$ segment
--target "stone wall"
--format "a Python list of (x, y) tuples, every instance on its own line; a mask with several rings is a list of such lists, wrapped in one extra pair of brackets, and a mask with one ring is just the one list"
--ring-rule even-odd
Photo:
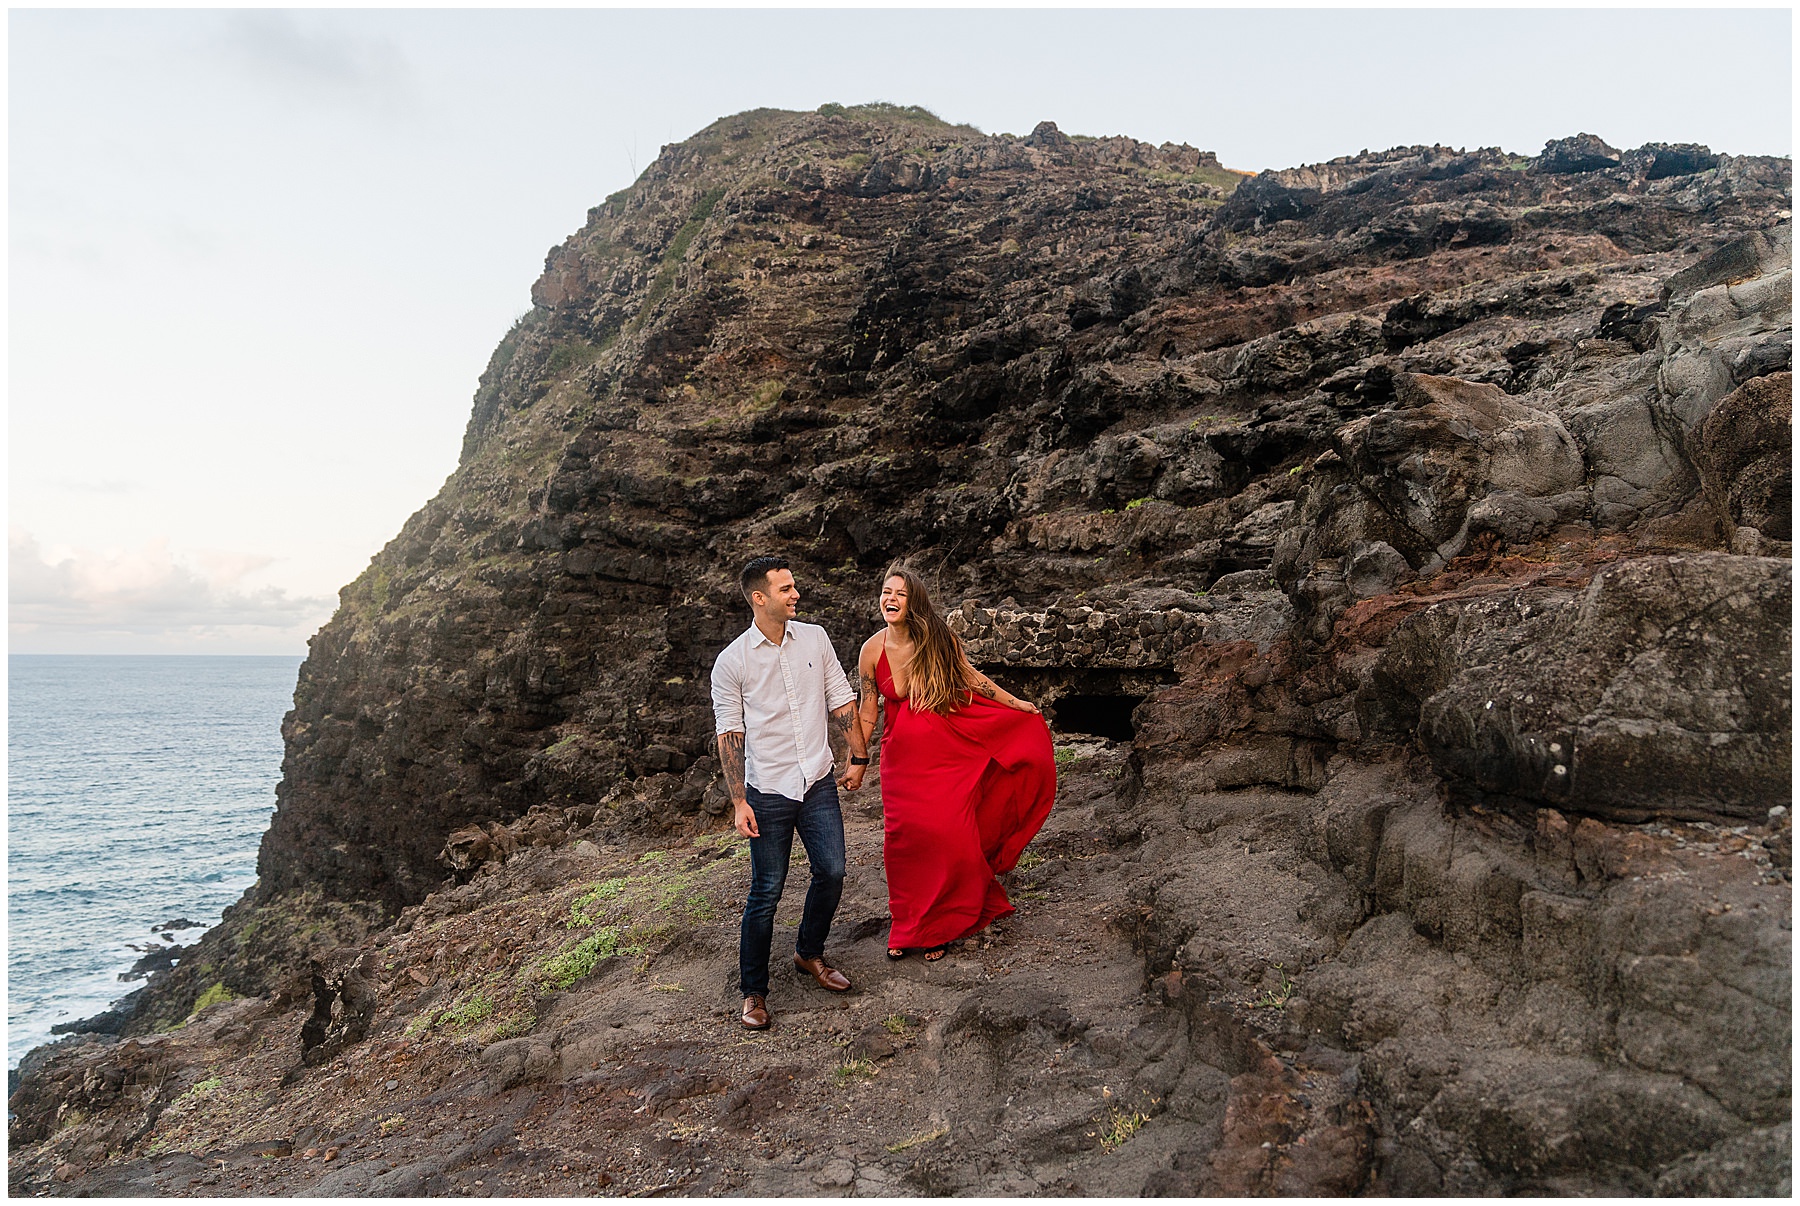
[(1173, 668), (1180, 652), (1202, 642), (1255, 641), (1262, 650), (1293, 621), (1293, 608), (1264, 571), (1246, 571), (1223, 578), (1203, 595), (1171, 590), (1144, 592), (1153, 598), (1099, 606), (1069, 602), (1049, 604), (1041, 610), (983, 607), (968, 602), (946, 613), (947, 622), (964, 643), (969, 658), (976, 666), (1027, 669), (1068, 668), (1134, 670)]

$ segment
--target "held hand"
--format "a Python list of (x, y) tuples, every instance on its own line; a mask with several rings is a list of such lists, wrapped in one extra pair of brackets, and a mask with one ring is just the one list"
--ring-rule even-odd
[(847, 791), (852, 792), (859, 790), (862, 785), (867, 768), (859, 765), (852, 765), (840, 781), (840, 785)]
[(734, 801), (734, 826), (739, 833), (745, 837), (754, 838), (760, 836), (754, 812), (745, 798)]

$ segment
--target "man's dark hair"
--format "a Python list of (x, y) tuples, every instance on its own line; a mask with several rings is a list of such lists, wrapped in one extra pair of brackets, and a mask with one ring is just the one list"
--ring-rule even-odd
[(761, 556), (753, 559), (746, 564), (740, 574), (740, 587), (747, 600), (753, 591), (767, 592), (769, 573), (774, 570), (790, 568), (788, 559), (780, 556)]

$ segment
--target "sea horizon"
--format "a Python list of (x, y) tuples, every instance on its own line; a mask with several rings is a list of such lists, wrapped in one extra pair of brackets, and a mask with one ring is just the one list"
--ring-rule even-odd
[(28, 652), (8, 651), (8, 659), (23, 658), (239, 658), (292, 659), (303, 661), (309, 656), (305, 653), (293, 654), (197, 652)]

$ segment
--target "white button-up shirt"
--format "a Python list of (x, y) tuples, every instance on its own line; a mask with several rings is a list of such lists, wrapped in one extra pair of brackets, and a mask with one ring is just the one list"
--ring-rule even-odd
[(781, 646), (770, 641), (754, 624), (721, 652), (712, 670), (711, 687), (717, 733), (745, 732), (746, 783), (757, 790), (801, 800), (807, 788), (829, 774), (834, 765), (827, 730), (828, 714), (857, 697), (823, 627), (789, 620)]

